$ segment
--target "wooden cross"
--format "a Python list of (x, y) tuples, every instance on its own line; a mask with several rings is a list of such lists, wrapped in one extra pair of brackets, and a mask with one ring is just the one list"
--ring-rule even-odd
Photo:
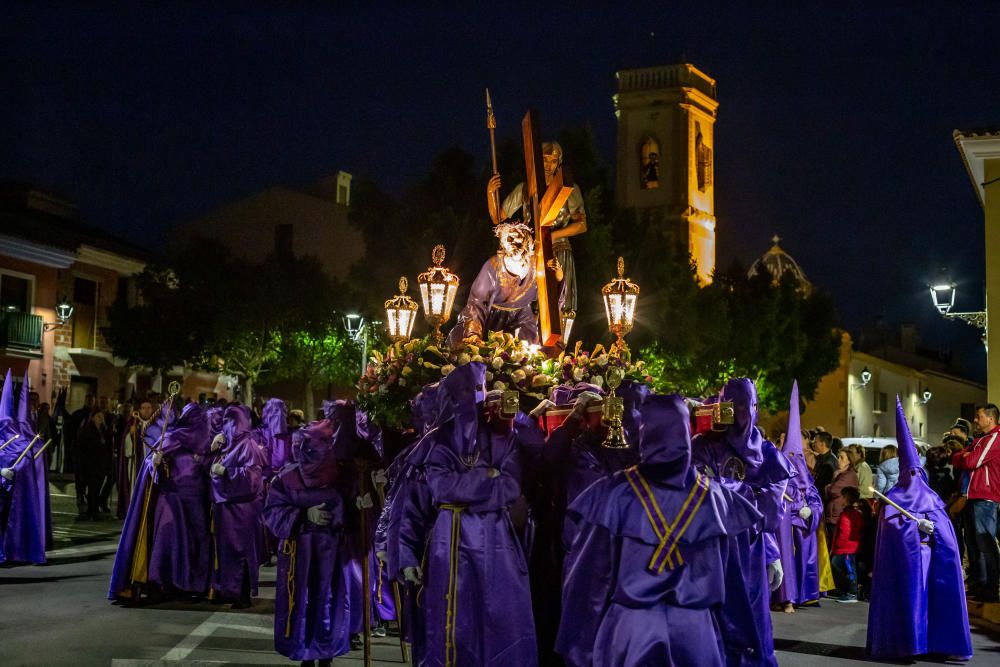
[(543, 348), (555, 349), (561, 340), (561, 321), (559, 309), (559, 284), (554, 271), (547, 265), (554, 255), (552, 248), (551, 227), (572, 192), (572, 188), (563, 183), (565, 178), (561, 165), (556, 171), (550, 183), (546, 186), (537, 110), (530, 109), (522, 120), (522, 134), (526, 171), (526, 212), (530, 211), (534, 227), (537, 293), (539, 312), (539, 339)]

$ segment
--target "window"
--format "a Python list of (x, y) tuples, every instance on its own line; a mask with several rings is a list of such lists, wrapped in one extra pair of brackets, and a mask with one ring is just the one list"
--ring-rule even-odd
[(873, 410), (876, 412), (883, 412), (887, 411), (888, 405), (888, 398), (887, 393), (883, 392), (878, 392), (874, 394), (875, 404)]
[(73, 286), (73, 301), (74, 305), (73, 328), (73, 347), (91, 349), (95, 347), (96, 339), (96, 330), (98, 306), (98, 283), (92, 280), (76, 277)]
[(0, 312), (17, 312), (30, 313), (33, 305), (32, 301), (33, 281), (30, 276), (20, 275), (5, 272), (0, 274)]

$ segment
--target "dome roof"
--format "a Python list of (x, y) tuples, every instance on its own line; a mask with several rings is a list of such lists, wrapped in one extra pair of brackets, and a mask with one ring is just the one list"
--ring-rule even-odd
[(784, 251), (780, 246), (781, 238), (776, 235), (772, 238), (773, 246), (754, 262), (748, 270), (748, 276), (753, 277), (765, 269), (772, 277), (773, 283), (777, 284), (786, 273), (791, 273), (800, 284), (803, 291), (807, 292), (811, 290), (811, 285), (801, 268), (794, 258)]

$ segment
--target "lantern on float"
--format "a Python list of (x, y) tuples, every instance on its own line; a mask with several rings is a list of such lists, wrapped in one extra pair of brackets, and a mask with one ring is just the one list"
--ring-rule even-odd
[(443, 337), (439, 329), (450, 317), (455, 297), (459, 284), (459, 277), (442, 266), (445, 258), (445, 247), (439, 244), (434, 247), (432, 254), (433, 266), (429, 267), (427, 271), (418, 275), (418, 281), (424, 312), (425, 319), (432, 328), (435, 342), (440, 343)]
[(405, 294), (409, 286), (406, 277), (401, 277), (399, 281), (399, 294), (385, 302), (387, 334), (393, 342), (404, 341), (410, 338), (418, 307), (418, 304)]
[(618, 277), (613, 279), (602, 288), (602, 293), (610, 332), (618, 338), (615, 344), (616, 351), (620, 353), (629, 351), (623, 339), (633, 328), (637, 298), (640, 290), (639, 286), (624, 276), (624, 259), (619, 256), (617, 264)]

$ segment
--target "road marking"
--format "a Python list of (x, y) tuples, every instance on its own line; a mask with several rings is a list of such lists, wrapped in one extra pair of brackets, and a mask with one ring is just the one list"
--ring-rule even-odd
[(73, 547), (69, 547), (51, 550), (46, 553), (46, 559), (73, 557), (77, 556), (92, 555), (102, 553), (113, 553), (117, 550), (118, 544), (117, 540), (113, 542), (104, 542)]
[(160, 660), (170, 662), (185, 661), (190, 654), (207, 638), (219, 629), (227, 629), (250, 633), (270, 636), (273, 632), (273, 623), (268, 616), (261, 619), (267, 622), (266, 626), (245, 624), (253, 617), (242, 614), (237, 614), (226, 612), (215, 612), (194, 629), (163, 656)]

